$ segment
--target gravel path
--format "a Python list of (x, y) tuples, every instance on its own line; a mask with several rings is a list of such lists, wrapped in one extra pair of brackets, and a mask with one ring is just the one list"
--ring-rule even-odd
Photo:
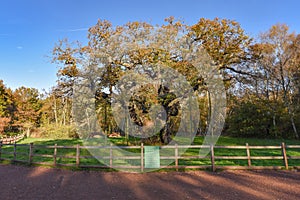
[(226, 171), (213, 173), (206, 171), (156, 173), (156, 172), (141, 174), (118, 172), (80, 171), (74, 171), (41, 167), (31, 167), (12, 165), (0, 165), (0, 199), (4, 200), (9, 199), (36, 200), (41, 199), (45, 200), (64, 199), (62, 200), (70, 199), (74, 200), (79, 199), (116, 199), (125, 200), (140, 199), (144, 200), (169, 199), (175, 200), (192, 199), (278, 199), (300, 199), (300, 172), (292, 171)]

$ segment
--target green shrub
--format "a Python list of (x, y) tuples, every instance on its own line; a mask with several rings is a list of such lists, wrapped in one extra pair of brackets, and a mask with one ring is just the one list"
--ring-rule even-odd
[(51, 125), (46, 125), (38, 129), (37, 133), (32, 134), (31, 136), (34, 137), (44, 138), (59, 139), (78, 138), (79, 138), (77, 133), (75, 127), (68, 125), (62, 125), (58, 126), (54, 124), (49, 124)]

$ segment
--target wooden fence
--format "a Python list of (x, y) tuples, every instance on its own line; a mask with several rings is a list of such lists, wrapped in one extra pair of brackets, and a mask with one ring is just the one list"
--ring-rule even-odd
[(0, 139), (0, 142), (2, 142), (2, 144), (12, 144), (17, 142), (25, 137), (25, 136), (24, 132), (23, 134), (19, 134), (14, 136), (5, 137)]
[[(168, 155), (160, 155), (159, 160), (172, 160), (172, 164), (168, 165), (160, 165), (160, 168), (177, 169), (205, 169), (210, 168), (213, 172), (217, 169), (284, 169), (295, 168), (300, 169), (300, 162), (297, 165), (289, 166), (290, 161), (300, 161), (300, 150), (300, 145), (286, 145), (283, 143), (278, 146), (251, 146), (247, 144), (244, 146), (229, 146), (187, 145), (161, 146), (160, 151), (168, 149), (169, 151)], [(70, 146), (49, 145), (47, 146), (43, 145), (25, 144), (5, 144), (0, 141), (0, 160), (7, 160), (15, 162), (22, 162), (30, 164), (36, 164), (58, 166), (63, 166), (89, 168), (109, 168), (120, 169), (124, 168), (129, 169), (137, 169), (142, 172), (146, 171), (145, 168), (145, 156), (144, 145), (138, 146), (82, 146), (78, 145)], [(255, 160), (281, 160), (281, 166), (253, 166), (251, 162)], [(245, 156), (229, 156), (219, 155), (215, 153), (218, 149), (229, 150), (241, 150), (245, 151)], [(246, 160), (247, 164), (243, 166), (234, 166), (218, 165), (216, 161), (222, 160)], [(206, 156), (194, 155), (187, 155), (178, 153), (184, 149), (193, 149), (198, 151), (201, 149), (206, 149), (211, 152)], [(133, 149), (138, 152), (138, 156), (134, 156), (114, 155), (114, 149)], [(83, 149), (91, 150), (94, 149), (105, 149), (108, 154), (99, 156), (85, 155), (81, 155)], [(98, 164), (88, 165), (80, 163), (82, 159), (102, 159), (107, 160), (107, 164)], [(261, 150), (266, 151), (275, 150), (280, 151), (280, 155), (264, 155), (257, 156), (250, 153), (256, 150)], [(210, 162), (203, 165), (188, 165), (180, 164), (180, 162), (185, 160), (194, 160), (198, 161), (205, 160)], [(126, 165), (115, 165), (114, 160), (121, 160), (137, 160), (136, 164)], [(73, 155), (65, 155), (57, 154), (64, 149), (72, 149)], [(71, 163), (58, 163), (58, 159), (63, 159), (61, 158), (74, 159), (75, 162)], [(32, 159), (36, 157), (50, 159), (50, 162), (37, 162)], [(52, 149), (50, 154), (41, 154), (35, 152), (43, 149)], [(297, 152), (296, 156), (288, 155), (287, 150)], [(16, 157), (20, 155), (27, 159), (20, 160)], [(26, 152), (17, 150), (22, 147), (26, 149)], [(3, 155), (11, 155), (11, 158), (4, 158)], [(11, 151), (5, 151), (9, 149), (14, 149)], [(173, 156), (169, 156), (171, 151)]]

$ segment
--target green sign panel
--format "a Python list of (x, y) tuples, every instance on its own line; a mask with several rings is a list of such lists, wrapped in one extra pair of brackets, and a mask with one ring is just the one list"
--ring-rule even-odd
[(145, 153), (144, 151), (145, 164), (145, 168), (160, 168), (160, 155), (159, 146), (146, 146), (144, 147)]

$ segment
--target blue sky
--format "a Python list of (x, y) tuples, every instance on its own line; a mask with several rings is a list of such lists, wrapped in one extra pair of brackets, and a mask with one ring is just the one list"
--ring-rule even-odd
[(51, 51), (56, 42), (60, 39), (67, 38), (71, 41), (78, 40), (82, 42), (86, 42), (87, 29), (95, 24), (99, 18), (109, 20), (115, 25), (120, 25), (130, 21), (145, 21), (155, 24), (159, 24), (163, 22), (164, 18), (171, 16), (184, 19), (187, 24), (191, 24), (196, 23), (201, 17), (214, 19), (215, 17), (232, 19), (238, 21), (247, 33), (253, 37), (269, 28), (276, 23), (285, 23), (290, 26), (290, 30), (300, 33), (300, 18), (299, 11), (300, 5), (299, 1), (255, 0), (180, 0), (153, 0), (149, 1), (135, 0), (113, 0), (109, 1), (95, 0), (1, 0), (0, 7), (0, 79), (4, 80), (6, 86), (14, 89), (21, 86), (31, 87), (48, 90), (55, 85), (57, 68), (55, 64), (51, 64), (50, 60)]

